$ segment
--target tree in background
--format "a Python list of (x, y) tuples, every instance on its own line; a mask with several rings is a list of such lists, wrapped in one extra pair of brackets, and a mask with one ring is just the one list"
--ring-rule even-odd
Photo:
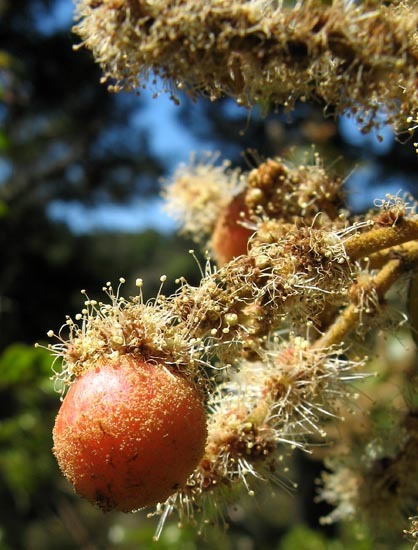
[[(98, 514), (85, 521), (79, 519), (77, 505), (62, 485), (51, 451), (51, 432), (57, 405), (51, 377), (51, 359), (40, 350), (33, 350), (33, 342), (46, 339), (45, 327), (59, 325), (67, 312), (77, 310), (81, 287), (100, 288), (104, 280), (117, 278), (122, 273), (135, 280), (140, 264), (151, 293), (159, 288), (152, 283), (164, 270), (173, 278), (194, 268), (194, 260), (175, 254), (184, 247), (184, 242), (150, 229), (139, 235), (133, 233), (124, 235), (107, 228), (88, 234), (74, 234), (65, 224), (51, 216), (51, 207), (58, 202), (64, 204), (80, 203), (92, 208), (99, 204), (113, 202), (124, 204), (139, 192), (151, 195), (158, 191), (157, 180), (164, 170), (161, 160), (151, 154), (145, 133), (126, 126), (127, 117), (134, 107), (127, 98), (112, 96), (99, 83), (99, 72), (89, 55), (72, 51), (74, 39), (70, 32), (71, 19), (63, 27), (48, 13), (56, 13), (58, 2), (0, 2), (0, 232), (1, 254), (0, 283), (0, 483), (0, 548), (84, 547), (102, 517)], [(135, 111), (141, 111), (141, 102), (135, 97)], [(109, 248), (119, 255), (109, 260)], [(102, 531), (106, 534), (110, 523), (106, 520)]]
[[(148, 191), (162, 172), (160, 159), (149, 159), (147, 143), (129, 130), (132, 106), (141, 105), (141, 97), (111, 96), (98, 86), (100, 75), (84, 52), (72, 53), (68, 29), (52, 30), (39, 25), (42, 16), (54, 10), (55, 2), (2, 2), (2, 161), (6, 159), (6, 168), (2, 175), (2, 271), (1, 339), (5, 349), (1, 361), (2, 437), (1, 465), (2, 544), (6, 548), (146, 548), (152, 536), (153, 524), (143, 526), (140, 515), (122, 518), (114, 512), (105, 516), (73, 497), (66, 484), (58, 478), (50, 455), (51, 442), (48, 434), (57, 403), (48, 380), (49, 363), (42, 351), (15, 342), (31, 343), (42, 338), (47, 327), (60, 326), (65, 313), (74, 311), (79, 300), (79, 288), (99, 289), (105, 280), (115, 280), (122, 274), (133, 281), (138, 274), (147, 279), (145, 288), (149, 295), (156, 294), (161, 273), (168, 274), (165, 293), (170, 295), (173, 290), (167, 286), (176, 276), (186, 275), (190, 284), (193, 282), (187, 255), (176, 252), (181, 245), (151, 232), (144, 235), (115, 235), (108, 234), (75, 237), (64, 225), (51, 221), (48, 205), (57, 198), (61, 201), (81, 200), (90, 203), (109, 198), (129, 201), (136, 192)], [(280, 109), (265, 119), (254, 109), (247, 125), (247, 115), (243, 109), (236, 111), (231, 101), (199, 102), (189, 109), (187, 101), (178, 110), (197, 136), (208, 138), (214, 129), (224, 155), (234, 159), (227, 173), (210, 161), (178, 173), (182, 182), (197, 183), (198, 189), (214, 191), (213, 184), (220, 183), (217, 196), (222, 200), (203, 211), (196, 209), (194, 222), (208, 213), (213, 225), (231, 197), (224, 193), (232, 190), (235, 195), (245, 183), (249, 162), (252, 167), (264, 164), (258, 155), (286, 155), (290, 141), (297, 145), (292, 153), (293, 164), (282, 164), (291, 185), (303, 174), (299, 168), (310, 141), (315, 141), (326, 166), (342, 153), (345, 155), (337, 167), (342, 174), (366, 151), (349, 144), (342, 138), (333, 119), (322, 119), (323, 97), (314, 94), (315, 103), (297, 103), (292, 119)], [(292, 525), (294, 518), (286, 517), (285, 508), (292, 510), (295, 517), (313, 522), (317, 506), (307, 505), (312, 480), (307, 474), (290, 500), (280, 490), (278, 498), (286, 503), (262, 514), (248, 502), (245, 504), (251, 512), (245, 517), (240, 507), (237, 510), (230, 508), (233, 539), (218, 533), (211, 542), (211, 533), (206, 532), (208, 549), (222, 538), (224, 548), (239, 547), (240, 543), (270, 548), (281, 540), (281, 548), (303, 547), (307, 543), (326, 549), (326, 539), (300, 528), (290, 532), (283, 540), (286, 522)], [(371, 413), (375, 438), (371, 451), (375, 452), (382, 430), (385, 436), (398, 428), (405, 411), (403, 403), (389, 416), (382, 404), (393, 387), (407, 388), (402, 373), (410, 374), (410, 360), (404, 357), (393, 366), (393, 358), (386, 355), (377, 366), (387, 384), (364, 389), (376, 401)], [(399, 168), (413, 180), (417, 164), (411, 143), (402, 147), (396, 143), (378, 156), (377, 180), (380, 181)], [(326, 426), (331, 440), (337, 432), (341, 447), (358, 446), (358, 456), (364, 452), (360, 433), (352, 433), (359, 419)], [(193, 547), (193, 531), (166, 529), (161, 536), (160, 547)], [(138, 14), (133, 13), (131, 20), (122, 18), (125, 2), (99, 2), (93, 11), (99, 13), (101, 8), (117, 15), (120, 21), (135, 23)], [(290, 44), (288, 54), (291, 63), (304, 66), (303, 44)], [(307, 454), (296, 454), (291, 463), (295, 477), (301, 477), (296, 465), (303, 462), (300, 472), (307, 472)], [(168, 25), (155, 25), (156, 37), (163, 26), (166, 30), (175, 30), (179, 14), (174, 11)], [(210, 240), (211, 224), (205, 226), (205, 234), (198, 233), (203, 250)], [(391, 456), (378, 456), (383, 470), (391, 474)], [(248, 153), (244, 162), (239, 160), (239, 150), (255, 146), (260, 153)], [(328, 450), (308, 447), (318, 461), (324, 458)], [(218, 391), (237, 398), (234, 382)], [(321, 164), (308, 174), (325, 175)], [(171, 257), (171, 267), (163, 267), (162, 258)], [(353, 532), (349, 531), (345, 543), (353, 545)], [(371, 407), (367, 398), (360, 404), (366, 410)], [(209, 350), (209, 362), (220, 360)], [(238, 161), (243, 169), (240, 173), (232, 168)], [(363, 543), (374, 547), (363, 532)], [(317, 443), (311, 433), (305, 443)], [(371, 429), (365, 421), (366, 441)], [(255, 31), (254, 48), (261, 37)], [(332, 321), (324, 319), (321, 331)], [(391, 486), (396, 495), (398, 491), (396, 481)], [(396, 542), (400, 537), (400, 531), (393, 532)], [(278, 193), (273, 202), (279, 203), (282, 197)], [(241, 346), (241, 336), (232, 341)], [(260, 213), (250, 227), (258, 224)], [(205, 28), (199, 19), (198, 31)], [(366, 340), (369, 351), (373, 341)], [(135, 293), (133, 285), (126, 293)], [(257, 384), (251, 386), (257, 396)], [(255, 378), (260, 369), (253, 368)]]
[[(378, 334), (389, 334), (403, 325), (406, 317), (389, 305), (388, 294), (401, 282), (411, 288), (406, 305), (414, 332), (416, 323), (414, 274), (418, 260), (418, 222), (414, 200), (393, 195), (376, 202), (376, 208), (360, 216), (351, 214), (341, 191), (342, 177), (330, 174), (316, 151), (305, 162), (291, 163), (279, 157), (268, 159), (249, 171), (234, 169), (226, 162), (220, 167), (211, 160), (197, 161), (175, 173), (173, 185), (164, 192), (170, 208), (183, 223), (183, 230), (209, 251), (216, 264), (207, 263), (198, 286), (181, 277), (175, 294), (160, 293), (149, 303), (142, 298), (142, 280), (138, 279), (139, 294), (127, 301), (107, 283), (107, 303), (86, 298), (84, 309), (73, 319), (67, 318), (67, 335), (50, 333), (58, 342), (49, 346), (64, 363), (56, 378), (66, 395), (54, 429), (55, 453), (62, 470), (81, 495), (105, 510), (127, 510), (155, 504), (160, 519), (157, 538), (171, 513), (201, 529), (222, 512), (238, 485), (253, 496), (257, 482), (286, 484), (285, 458), (294, 448), (322, 456), (329, 470), (323, 474), (319, 498), (335, 507), (322, 522), (360, 519), (376, 539), (393, 545), (405, 533), (416, 538), (415, 521), (407, 528), (407, 516), (415, 511), (418, 495), (416, 458), (418, 447), (416, 363), (412, 356), (405, 366), (382, 361), (378, 368), (397, 389), (397, 399), (388, 411), (384, 381), (359, 383), (370, 374), (367, 350), (373, 349)], [(87, 1), (77, 2), (79, 20), (76, 30), (102, 67), (113, 91), (138, 89), (151, 70), (163, 80), (163, 86), (177, 102), (176, 86), (195, 98), (202, 93), (214, 101), (227, 94), (246, 107), (257, 104), (266, 112), (278, 104), (292, 111), (297, 101), (320, 100), (335, 116), (350, 112), (365, 133), (390, 123), (399, 135), (412, 135), (418, 123), (417, 2), (407, 2), (294, 2), (193, 2)], [(154, 428), (148, 437), (126, 435), (137, 418), (130, 411), (141, 410), (140, 403), (130, 403), (130, 389), (113, 381), (132, 369), (139, 378), (156, 364), (180, 381), (192, 384), (208, 411), (206, 447), (198, 452), (191, 442), (190, 452), (201, 455), (188, 477), (177, 473), (180, 463), (162, 449), (169, 438), (179, 458), (187, 443), (178, 449), (176, 403), (167, 403), (156, 374), (150, 399), (162, 404), (148, 417)], [(146, 475), (156, 479), (155, 490), (143, 495)], [(168, 414), (173, 426), (160, 434), (159, 427)], [(83, 403), (88, 391), (86, 411), (73, 412), (74, 403)], [(112, 379), (112, 394), (103, 386), (102, 377)], [(366, 385), (370, 400), (359, 398)]]

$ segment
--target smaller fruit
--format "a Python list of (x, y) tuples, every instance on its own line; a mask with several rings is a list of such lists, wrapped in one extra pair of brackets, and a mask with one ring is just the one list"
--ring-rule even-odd
[(124, 357), (113, 363), (101, 363), (87, 371), (75, 380), (65, 397), (58, 413), (53, 431), (54, 446), (53, 451), (63, 473), (73, 485), (77, 493), (106, 511), (114, 509), (126, 512), (163, 502), (180, 487), (183, 486), (203, 455), (207, 433), (205, 410), (199, 394), (194, 386), (180, 374), (173, 373), (161, 365), (148, 363), (135, 358)]
[(242, 255), (247, 254), (249, 237), (255, 232), (240, 224), (243, 219), (241, 213), (245, 216), (248, 212), (245, 202), (245, 194), (241, 193), (232, 199), (221, 214), (215, 226), (210, 243), (217, 264), (221, 266), (236, 257)]

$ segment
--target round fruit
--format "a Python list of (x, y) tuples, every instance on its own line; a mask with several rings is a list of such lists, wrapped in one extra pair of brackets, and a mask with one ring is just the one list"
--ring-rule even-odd
[(248, 241), (253, 232), (239, 223), (242, 220), (241, 213), (247, 214), (247, 209), (244, 199), (244, 194), (242, 193), (232, 199), (220, 216), (213, 231), (211, 242), (211, 246), (216, 261), (219, 266), (223, 265), (235, 257), (242, 255), (247, 254)]
[(183, 485), (196, 466), (203, 454), (207, 434), (205, 410), (199, 394), (194, 386), (179, 374), (174, 374), (160, 365), (146, 363), (137, 359), (125, 357), (114, 363), (102, 363), (84, 373), (73, 383), (64, 399), (57, 416), (53, 432), (54, 452), (61, 470), (73, 485), (77, 493), (107, 511), (115, 509), (127, 512), (162, 502)]

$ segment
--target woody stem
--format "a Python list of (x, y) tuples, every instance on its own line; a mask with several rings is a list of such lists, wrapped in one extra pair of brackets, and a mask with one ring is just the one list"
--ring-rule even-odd
[[(418, 240), (392, 250), (394, 258), (388, 260), (377, 274), (362, 286), (366, 292), (370, 292), (370, 288), (372, 288), (380, 303), (383, 299), (385, 294), (406, 270), (418, 264)], [(313, 345), (314, 348), (327, 348), (333, 345), (340, 345), (346, 337), (354, 328), (359, 319), (360, 315), (365, 315), (357, 303), (352, 303), (342, 311), (335, 321), (319, 339)]]

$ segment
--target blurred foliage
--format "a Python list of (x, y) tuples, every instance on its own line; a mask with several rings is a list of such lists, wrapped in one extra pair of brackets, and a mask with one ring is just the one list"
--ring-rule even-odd
[[(208, 550), (221, 547), (225, 550), (291, 550), (377, 549), (367, 536), (355, 532), (339, 533), (333, 529), (318, 531), (318, 518), (325, 510), (311, 505), (321, 463), (297, 457), (293, 474), (302, 489), (292, 496), (279, 488), (273, 500), (267, 487), (255, 501), (244, 496), (230, 512), (230, 529), (208, 527), (199, 539), (192, 528), (178, 529), (175, 523), (168, 523), (158, 543), (152, 542), (157, 520), (146, 519), (144, 514), (124, 515), (113, 513), (105, 515), (74, 495), (59, 471), (51, 451), (51, 432), (59, 401), (51, 380), (51, 359), (47, 350), (32, 347), (36, 340), (45, 345), (47, 329), (60, 327), (67, 313), (73, 315), (81, 308), (80, 288), (92, 294), (107, 281), (116, 281), (122, 275), (128, 280), (123, 294), (133, 294), (135, 277), (142, 276), (147, 298), (156, 294), (161, 273), (167, 275), (166, 292), (172, 292), (174, 279), (182, 274), (196, 284), (200, 273), (194, 259), (187, 252), (191, 244), (172, 236), (164, 236), (151, 229), (138, 235), (105, 231), (75, 236), (65, 224), (52, 221), (48, 208), (56, 201), (77, 201), (91, 205), (113, 202), (128, 203), (134, 196), (158, 192), (157, 180), (167, 167), (151, 148), (148, 134), (131, 123), (132, 113), (139, 117), (144, 106), (140, 96), (111, 96), (100, 83), (100, 71), (86, 51), (72, 52), (73, 41), (68, 23), (58, 24), (62, 0), (0, 0), (0, 550), (118, 550), (155, 549)], [(401, 148), (395, 143), (383, 154), (365, 153), (361, 146), (346, 142), (333, 118), (324, 120), (321, 105), (301, 105), (292, 117), (279, 111), (264, 119), (256, 109), (249, 114), (226, 100), (216, 105), (203, 101), (191, 106), (187, 99), (178, 110), (178, 120), (197, 139), (218, 145), (225, 156), (247, 168), (257, 164), (260, 155), (253, 151), (240, 158), (241, 151), (256, 148), (263, 156), (290, 153), (295, 158), (312, 152), (311, 141), (329, 163), (344, 153), (345, 160), (339, 164), (339, 170), (351, 169), (356, 162), (378, 164), (377, 172), (388, 178), (401, 168), (408, 175), (418, 168), (412, 147)]]
[[(298, 549), (311, 550), (382, 550), (387, 546), (379, 544), (366, 532), (362, 526), (355, 525), (351, 525), (349, 529), (345, 530), (339, 539), (327, 539), (322, 533), (302, 526), (298, 526), (292, 529), (283, 539), (277, 550), (293, 550)], [(409, 550), (411, 546), (407, 543), (397, 546), (397, 550)]]
[[(163, 170), (160, 159), (153, 157), (148, 147), (146, 134), (129, 127), (128, 120), (133, 107), (138, 111), (141, 107), (140, 99), (111, 96), (100, 84), (99, 71), (88, 54), (72, 52), (73, 39), (67, 26), (41, 25), (40, 16), (59, 8), (60, 1), (0, 2), (0, 5), (0, 373), (0, 549), (108, 548), (112, 546), (108, 533), (115, 518), (105, 516), (76, 498), (61, 475), (51, 452), (53, 422), (60, 400), (53, 388), (50, 353), (33, 347), (35, 340), (46, 344), (46, 330), (61, 325), (67, 313), (74, 314), (82, 305), (80, 289), (100, 289), (106, 280), (116, 281), (121, 275), (132, 281), (140, 275), (145, 279), (147, 295), (155, 295), (161, 273), (166, 273), (170, 281), (182, 274), (198, 274), (198, 269), (190, 255), (182, 253), (191, 246), (172, 236), (165, 238), (152, 229), (141, 235), (108, 233), (74, 236), (64, 224), (55, 222), (48, 215), (49, 205), (56, 201), (76, 200), (91, 204), (113, 201), (124, 203), (139, 193), (157, 192), (155, 183)], [(148, 522), (145, 535), (150, 541), (149, 531), (153, 529)], [(127, 285), (126, 292), (135, 291)]]

